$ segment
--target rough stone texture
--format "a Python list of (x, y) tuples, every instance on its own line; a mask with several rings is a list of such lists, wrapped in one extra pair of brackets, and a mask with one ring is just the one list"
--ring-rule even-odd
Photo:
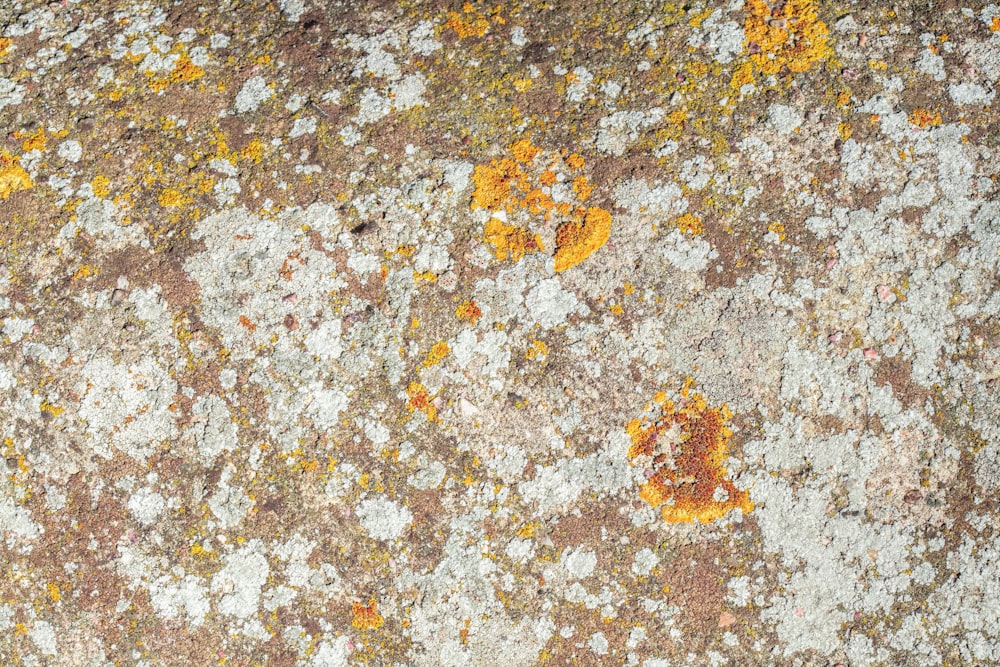
[(999, 189), (1000, 4), (950, 2), (521, 3), (65, 0), (44, 3), (0, 2), (0, 528), (0, 663), (7, 665), (645, 665), (1000, 665), (1000, 398), (1000, 193)]

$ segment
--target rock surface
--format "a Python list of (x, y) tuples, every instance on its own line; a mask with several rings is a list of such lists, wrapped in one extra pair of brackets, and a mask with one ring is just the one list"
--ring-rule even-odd
[(0, 663), (15, 665), (645, 665), (1000, 665), (1000, 366), (1000, 114), (1000, 4), (733, 1), (728, 3), (536, 3), (62, 0), (0, 3), (0, 437)]

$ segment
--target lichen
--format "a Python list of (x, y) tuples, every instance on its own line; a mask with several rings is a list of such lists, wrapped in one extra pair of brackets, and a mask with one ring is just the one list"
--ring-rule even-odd
[(747, 490), (737, 489), (729, 478), (725, 465), (732, 430), (728, 425), (731, 414), (726, 406), (710, 407), (701, 394), (691, 392), (689, 383), (681, 390), (678, 402), (668, 399), (665, 393), (658, 393), (654, 400), (660, 407), (654, 420), (647, 417), (630, 421), (626, 429), (631, 439), (628, 455), (632, 464), (642, 466), (649, 476), (640, 489), (640, 497), (655, 508), (659, 508), (663, 519), (669, 523), (712, 522), (737, 508), (746, 514), (754, 508)]

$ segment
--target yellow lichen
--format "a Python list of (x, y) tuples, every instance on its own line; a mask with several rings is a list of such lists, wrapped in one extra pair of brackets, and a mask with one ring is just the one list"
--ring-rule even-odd
[(472, 178), (475, 188), (472, 198), (472, 209), (500, 210), (511, 194), (511, 183), (524, 180), (525, 176), (514, 161), (506, 158), (499, 161), (495, 161), (490, 165), (480, 165), (475, 167)]
[(745, 46), (755, 70), (765, 75), (779, 75), (786, 72), (799, 73), (807, 71), (817, 63), (832, 56), (832, 51), (829, 45), (829, 32), (825, 23), (818, 18), (817, 9), (814, 0), (792, 0), (772, 6), (764, 0), (748, 0), (745, 6), (747, 14), (744, 24)]
[(604, 245), (610, 237), (611, 221), (611, 215), (607, 210), (596, 207), (590, 207), (586, 212), (582, 222), (568, 221), (562, 224), (557, 230), (557, 246), (555, 256), (555, 271), (564, 271), (578, 264)]
[(476, 10), (472, 3), (466, 2), (461, 13), (453, 11), (449, 12), (449, 19), (445, 25), (456, 33), (459, 38), (474, 37), (483, 37), (489, 28), (489, 21)]
[(158, 197), (158, 201), (160, 205), (166, 208), (170, 208), (182, 206), (191, 200), (181, 192), (172, 188), (165, 188)]
[(97, 175), (92, 179), (91, 184), (94, 196), (101, 198), (107, 197), (110, 192), (110, 179), (102, 175)]
[(516, 161), (524, 163), (530, 163), (538, 154), (541, 150), (533, 145), (530, 139), (521, 139), (513, 144), (509, 151)]
[(200, 67), (194, 64), (186, 53), (181, 55), (169, 76), (170, 83), (180, 83), (193, 81), (204, 76), (204, 70)]
[(29, 152), (35, 150), (43, 151), (46, 147), (47, 141), (44, 127), (39, 127), (36, 132), (26, 137), (22, 144), (22, 150), (25, 152)]
[(684, 233), (688, 233), (695, 236), (699, 235), (704, 232), (701, 219), (689, 213), (685, 213), (677, 218), (675, 222), (678, 230)]
[(532, 360), (543, 357), (548, 356), (549, 349), (547, 345), (543, 340), (533, 340), (530, 346), (527, 350), (525, 355), (527, 359)]
[(6, 151), (0, 151), (0, 199), (7, 199), (11, 194), (15, 192), (32, 188), (33, 184), (29, 175), (19, 164), (19, 158), (12, 156)]

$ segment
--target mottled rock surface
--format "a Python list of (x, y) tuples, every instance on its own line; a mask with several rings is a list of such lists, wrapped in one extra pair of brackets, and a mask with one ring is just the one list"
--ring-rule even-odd
[(665, 3), (424, 2), (7, 0), (0, 16), (0, 664), (26, 666), (645, 665), (1000, 665), (1000, 323), (1000, 4), (819, 2), (808, 0)]

